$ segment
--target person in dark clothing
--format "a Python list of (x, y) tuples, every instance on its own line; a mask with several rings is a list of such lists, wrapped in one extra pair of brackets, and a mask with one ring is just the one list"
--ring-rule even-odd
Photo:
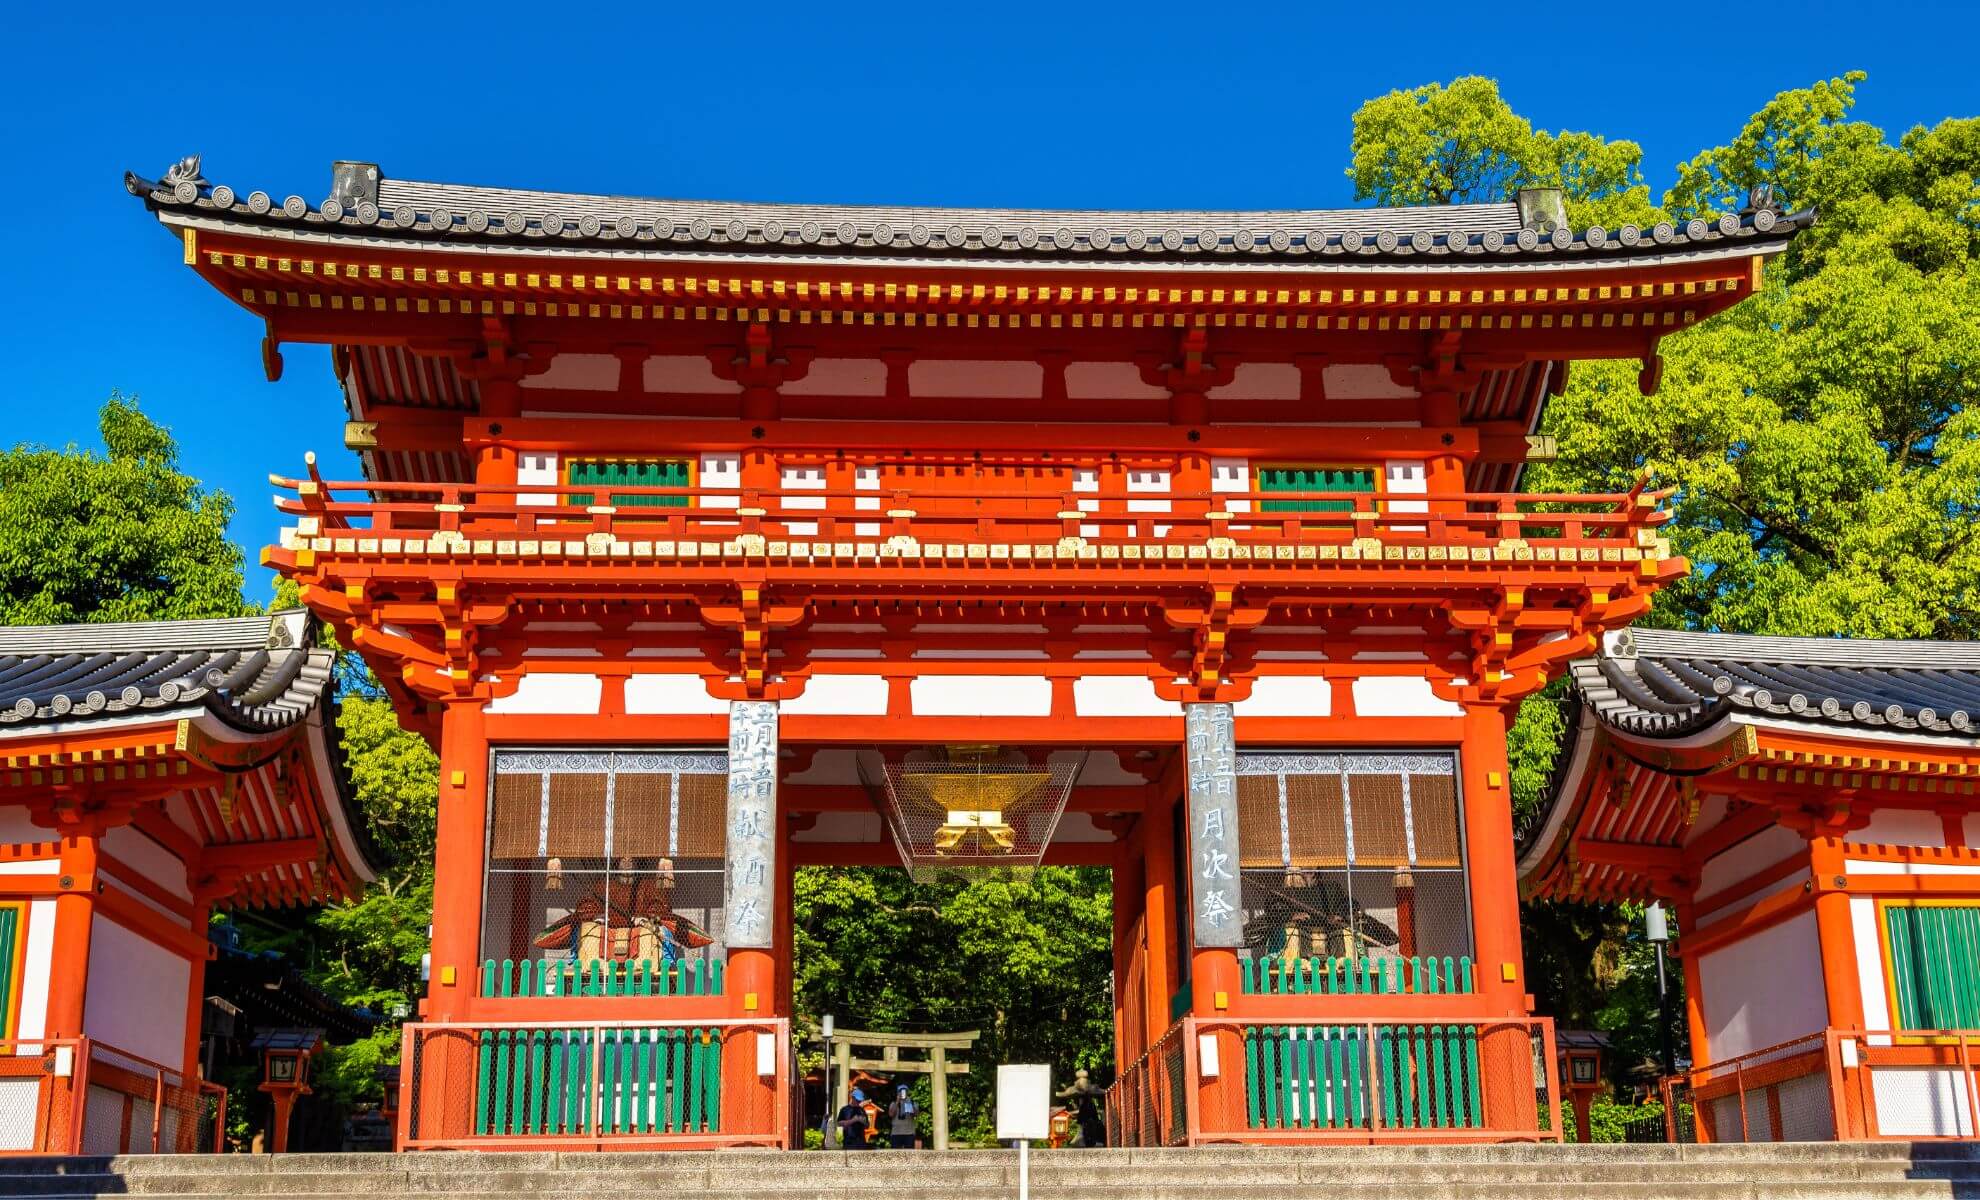
[(890, 1122), (889, 1143), (893, 1149), (911, 1149), (915, 1147), (916, 1137), (916, 1118), (917, 1108), (909, 1095), (909, 1089), (904, 1085), (898, 1085), (896, 1097), (887, 1110)]
[(1080, 1131), (1080, 1138), (1082, 1146), (1090, 1148), (1104, 1146), (1106, 1138), (1105, 1126), (1100, 1116), (1098, 1108), (1091, 1095), (1083, 1095), (1078, 1100), (1075, 1114), (1075, 1118)]
[(836, 1119), (842, 1149), (855, 1150), (868, 1148), (867, 1139), (867, 1114), (863, 1106), (865, 1098), (861, 1089), (853, 1089), (848, 1102), (839, 1110)]

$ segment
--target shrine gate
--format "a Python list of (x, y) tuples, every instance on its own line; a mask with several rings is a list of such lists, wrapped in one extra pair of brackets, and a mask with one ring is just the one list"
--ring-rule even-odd
[(1574, 231), (1553, 191), (1488, 205), (1305, 212), (1053, 212), (681, 203), (403, 181), (368, 163), (338, 163), (322, 201), (212, 184), (189, 158), (158, 179), (127, 180), (196, 273), (261, 321), (261, 361), (278, 378), (286, 343), (329, 344), (364, 479), (323, 479), (313, 466), (274, 478), (293, 525), (265, 556), (375, 669), (407, 723), (436, 742), (442, 765), (431, 992), (406, 1037), (401, 1141), (409, 1148), (791, 1145), (791, 880), (793, 867), (903, 864), (917, 872), (1109, 865), (1115, 884), (1116, 1142), (1539, 1139), (1560, 1130), (1548, 1022), (1532, 1016), (1520, 945), (1504, 736), (1511, 706), (1635, 616), (1686, 566), (1658, 536), (1658, 494), (1530, 495), (1513, 490), (1570, 358), (1633, 357), (1654, 389), (1658, 340), (1739, 302), (1802, 223), (1762, 202), (1712, 222)]

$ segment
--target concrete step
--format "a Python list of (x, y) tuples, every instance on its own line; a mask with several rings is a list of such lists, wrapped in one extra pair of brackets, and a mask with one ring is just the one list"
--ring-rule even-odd
[[(709, 1166), (684, 1153), (661, 1165), (592, 1172), (578, 1168), (510, 1170), (501, 1156), (488, 1156), (457, 1166), (430, 1165), (427, 1160), (396, 1170), (205, 1172), (189, 1170), (84, 1174), (12, 1174), (0, 1163), (0, 1195), (51, 1195), (87, 1186), (134, 1195), (181, 1196), (222, 1188), (237, 1196), (336, 1192), (353, 1195), (499, 1192), (535, 1194), (568, 1190), (576, 1176), (594, 1193), (674, 1193), (776, 1186), (797, 1176), (814, 1185), (883, 1192), (937, 1178), (956, 1186), (1014, 1186), (1016, 1164), (902, 1155), (851, 1162), (758, 1158), (725, 1166)], [(1401, 1161), (1372, 1154), (1335, 1162), (1207, 1163), (1189, 1162), (1095, 1164), (1062, 1158), (1041, 1160), (1031, 1172), (1039, 1186), (1086, 1188), (1129, 1182), (1199, 1186), (1209, 1192), (1235, 1186), (1270, 1188), (1310, 1184), (1369, 1185), (1387, 1182), (1432, 1185), (1462, 1183), (1484, 1174), (1504, 1185), (1580, 1182), (1591, 1185), (1656, 1180), (1674, 1183), (1817, 1182), (1832, 1179), (1887, 1181), (1928, 1178), (1980, 1184), (1980, 1161), (1962, 1158), (1918, 1161), (1896, 1158), (1803, 1158), (1772, 1161), (1748, 1158), (1533, 1160), (1494, 1163)]]
[[(1604, 1185), (1601, 1200), (1936, 1200), (1973, 1194), (1943, 1180), (1883, 1181), (1835, 1180), (1799, 1183), (1747, 1182), (1735, 1184), (1692, 1184), (1649, 1181)], [(1428, 1196), (1421, 1185), (1391, 1183), (1344, 1187), (1318, 1184), (1268, 1188), (1235, 1187), (1216, 1191), (1217, 1200), (1298, 1200), (1301, 1196), (1336, 1200), (1503, 1200), (1509, 1194), (1501, 1182), (1483, 1179), (1441, 1186)], [(1033, 1188), (1035, 1200), (1202, 1200), (1206, 1193), (1201, 1185), (1178, 1186), (1117, 1183), (1087, 1188)], [(781, 1186), (700, 1193), (728, 1200), (845, 1200), (849, 1191), (843, 1186), (819, 1187), (806, 1180)], [(887, 1190), (888, 1200), (1011, 1200), (1013, 1187), (933, 1184)], [(1582, 1183), (1550, 1183), (1520, 1186), (1520, 1200), (1588, 1200), (1591, 1193)], [(537, 1193), (544, 1200), (583, 1200), (598, 1193), (587, 1189)], [(46, 1195), (39, 1200), (100, 1200), (101, 1191), (80, 1190)], [(511, 1192), (454, 1192), (455, 1200), (502, 1200)], [(297, 1192), (297, 1200), (333, 1200), (361, 1194), (334, 1192)], [(181, 1200), (228, 1200), (231, 1191), (184, 1193)]]

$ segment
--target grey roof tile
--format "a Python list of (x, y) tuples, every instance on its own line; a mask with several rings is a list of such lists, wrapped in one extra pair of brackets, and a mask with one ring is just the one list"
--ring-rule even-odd
[(1588, 708), (1612, 728), (1638, 736), (1679, 737), (1705, 727), (1732, 711), (1831, 726), (1857, 726), (1932, 736), (1972, 737), (1980, 720), (1980, 643), (1776, 637), (1636, 629), (1609, 635), (1600, 654), (1569, 665), (1574, 686)]
[[(1813, 212), (1786, 215), (1765, 207), (1718, 219), (1635, 228), (1542, 231), (1522, 228), (1519, 206), (1511, 202), (1419, 207), (1247, 211), (1002, 209), (718, 202), (604, 196), (393, 179), (369, 164), (340, 164), (337, 192), (314, 206), (297, 194), (278, 201), (265, 191), (241, 192), (203, 179), (196, 156), (180, 162), (158, 182), (127, 172), (126, 187), (154, 210), (217, 218), (229, 224), (305, 230), (314, 234), (379, 240), (641, 251), (657, 255), (719, 251), (795, 258), (1047, 260), (1072, 265), (1144, 260), (1225, 265), (1324, 260), (1586, 260), (1726, 249), (1731, 242), (1780, 243), (1814, 219)], [(370, 171), (370, 184), (348, 187), (351, 167)]]
[(230, 619), (0, 628), (0, 732), (47, 721), (74, 720), (200, 705), (230, 726), (246, 731), (268, 731), (288, 727), (322, 702), (334, 669), (334, 651), (310, 645), (311, 627), (307, 612), (296, 610), (272, 615)]

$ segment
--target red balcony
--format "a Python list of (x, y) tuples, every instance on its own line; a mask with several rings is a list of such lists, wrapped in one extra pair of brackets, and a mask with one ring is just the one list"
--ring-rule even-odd
[(568, 577), (624, 578), (634, 569), (665, 565), (671, 577), (726, 577), (740, 561), (799, 579), (858, 566), (860, 576), (971, 573), (1042, 582), (1069, 574), (1154, 579), (1184, 573), (1199, 579), (1206, 564), (1251, 575), (1312, 573), (1383, 578), (1513, 573), (1537, 583), (1607, 575), (1623, 580), (1659, 580), (1683, 571), (1656, 530), (1668, 517), (1656, 492), (1560, 494), (1460, 493), (1433, 495), (1174, 491), (1103, 497), (1091, 492), (928, 487), (875, 491), (630, 486), (626, 487), (335, 482), (271, 478), (291, 493), (276, 502), (297, 524), (271, 560), (305, 571), (326, 560), (373, 565), (375, 574), (442, 560), (514, 578), (554, 565)]

